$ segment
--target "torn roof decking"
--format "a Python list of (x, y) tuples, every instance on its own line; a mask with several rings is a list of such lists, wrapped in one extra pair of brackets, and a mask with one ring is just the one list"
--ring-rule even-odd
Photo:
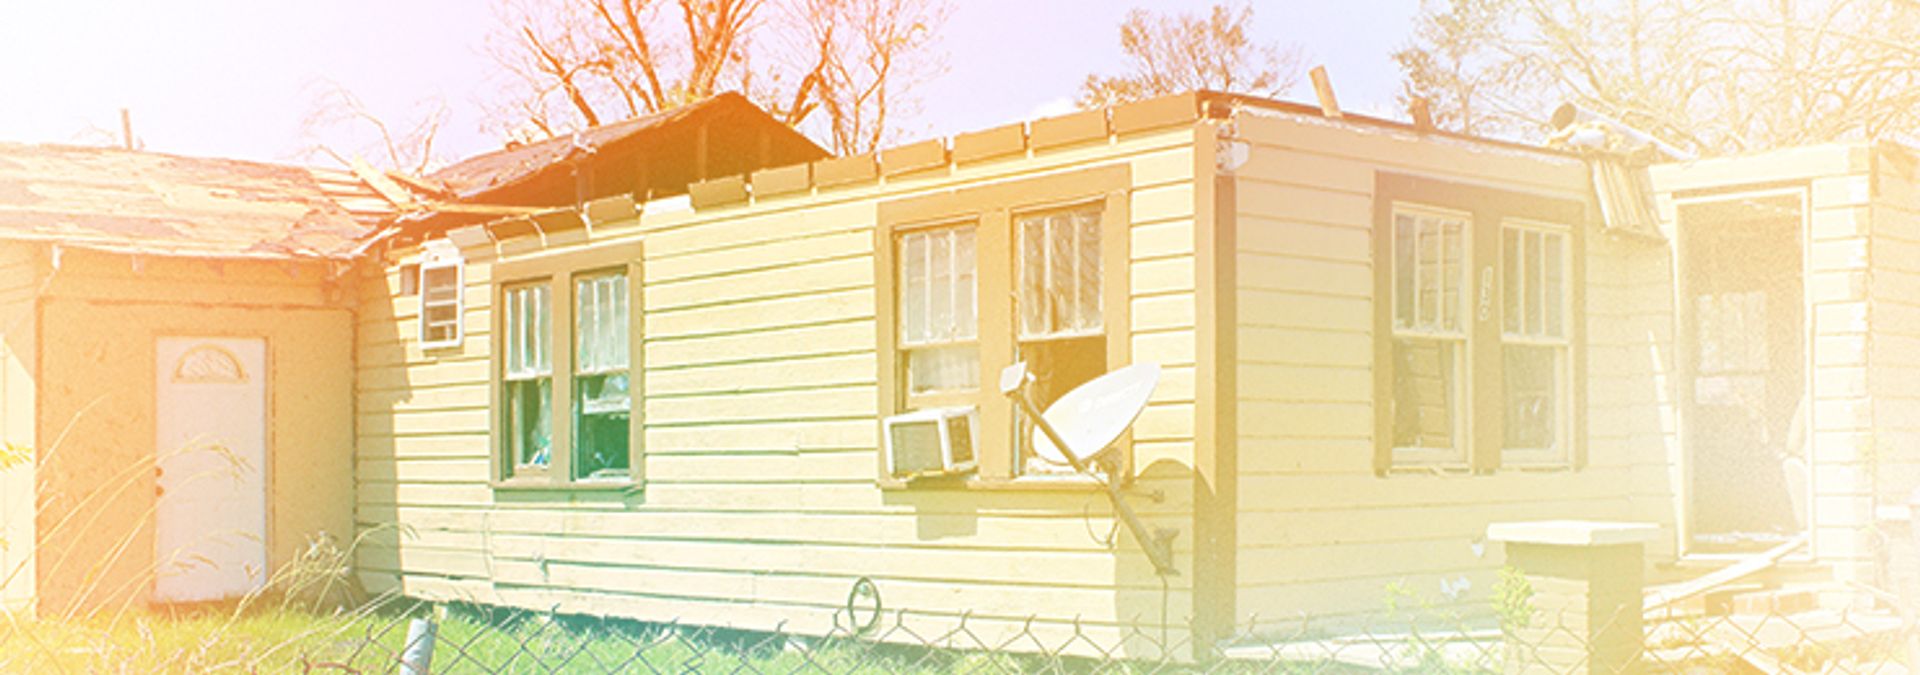
[(349, 173), (226, 159), (194, 158), (112, 148), (0, 143), (0, 239), (46, 242), (122, 253), (217, 258), (349, 258), (356, 242), (374, 230), (392, 207)]
[[(828, 156), (827, 152), (800, 133), (778, 121), (737, 93), (727, 92), (672, 110), (646, 115), (532, 143), (475, 156), (430, 174), (426, 180), (446, 187), (459, 201), (527, 206), (562, 206), (615, 194), (684, 194), (686, 185), (711, 177), (743, 173), (760, 168), (805, 162)], [(575, 173), (575, 161), (587, 162), (591, 169), (584, 185)]]

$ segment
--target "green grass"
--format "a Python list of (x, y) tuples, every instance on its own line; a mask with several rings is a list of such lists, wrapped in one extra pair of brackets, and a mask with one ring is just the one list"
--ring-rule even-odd
[[(167, 613), (139, 609), (110, 618), (68, 621), (9, 619), (0, 624), (0, 672), (135, 673), (300, 672), (395, 673), (411, 617), (434, 614), (425, 607), (322, 614), (286, 608), (235, 610), (231, 606)], [(480, 610), (440, 611), (433, 672), (814, 672), (847, 673), (1019, 672), (1041, 668), (1018, 657), (931, 650), (854, 641), (795, 638), (707, 628), (687, 628), (613, 620), (521, 614), (499, 621)]]

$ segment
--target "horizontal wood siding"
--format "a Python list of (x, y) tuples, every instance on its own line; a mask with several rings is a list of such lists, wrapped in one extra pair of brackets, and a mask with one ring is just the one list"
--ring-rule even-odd
[[(0, 243), (0, 442), (7, 446), (0, 454), (19, 461), (14, 453), (23, 448), (29, 452), (36, 447), (35, 423), (35, 357), (36, 331), (35, 300), (40, 282), (38, 246), (16, 243)], [(22, 462), (8, 465), (9, 460), (0, 460), (0, 610), (16, 610), (30, 606), (35, 594), (35, 463), (29, 454)]]
[[(1112, 546), (1100, 541), (1115, 526), (1103, 497), (1091, 490), (946, 490), (878, 488), (877, 347), (876, 303), (872, 235), (880, 200), (1122, 161), (1131, 167), (1131, 312), (1134, 357), (1166, 365), (1166, 381), (1134, 430), (1139, 493), (1160, 496), (1137, 505), (1157, 526), (1190, 528), (1194, 371), (1191, 130), (1139, 136), (943, 171), (936, 175), (762, 200), (757, 204), (697, 212), (657, 213), (549, 237), (546, 249), (569, 250), (610, 239), (643, 238), (645, 487), (632, 493), (496, 490), (487, 485), (491, 263), (539, 247), (519, 240), (467, 251), (465, 341), (455, 348), (423, 351), (417, 344), (418, 297), (399, 296), (398, 263), (370, 271), (362, 287), (358, 345), (358, 519), (367, 539), (358, 558), (370, 587), (404, 589), (409, 595), (628, 617), (819, 633), (830, 630), (855, 578), (873, 577), (887, 607), (939, 615), (947, 628), (964, 612), (972, 629), (992, 636), (1037, 616), (1035, 631), (1065, 637), (1076, 619), (1098, 629), (1160, 618), (1162, 587), (1139, 548), (1123, 532)], [(1166, 616), (1177, 624), (1190, 614), (1185, 578), (1175, 579)], [(1174, 540), (1181, 561), (1191, 560), (1191, 532)]]
[[(1865, 389), (1871, 401), (1873, 433), (1850, 433), (1821, 447), (1834, 461), (1858, 462), (1869, 471), (1866, 499), (1827, 498), (1824, 502), (1841, 502), (1840, 509), (1864, 501), (1881, 504), (1907, 504), (1915, 488), (1920, 488), (1920, 176), (1914, 169), (1915, 150), (1901, 146), (1882, 146), (1874, 180), (1875, 198), (1870, 207), (1847, 209), (1848, 219), (1834, 218), (1833, 227), (1869, 228), (1871, 266), (1864, 279), (1866, 288), (1859, 289), (1860, 274), (1835, 280), (1828, 292), (1858, 297), (1863, 289), (1872, 320), (1864, 340), (1837, 338), (1827, 343), (1851, 364), (1837, 359), (1821, 376), (1837, 391)], [(1869, 515), (1849, 509), (1857, 519)]]
[(1390, 584), (1403, 583), (1422, 599), (1445, 606), (1453, 602), (1439, 592), (1440, 581), (1464, 577), (1473, 583), (1459, 605), (1483, 608), (1503, 554), (1483, 541), (1489, 522), (1554, 518), (1622, 519), (1632, 516), (1633, 480), (1647, 450), (1671, 442), (1658, 375), (1666, 343), (1663, 246), (1609, 240), (1594, 230), (1588, 237), (1589, 425), (1589, 465), (1578, 472), (1502, 470), (1491, 475), (1374, 474), (1373, 278), (1375, 172), (1391, 172), (1586, 202), (1586, 169), (1576, 160), (1473, 146), (1404, 133), (1342, 127), (1313, 119), (1242, 114), (1236, 125), (1251, 154), (1237, 175), (1238, 300), (1239, 624), (1385, 611)]

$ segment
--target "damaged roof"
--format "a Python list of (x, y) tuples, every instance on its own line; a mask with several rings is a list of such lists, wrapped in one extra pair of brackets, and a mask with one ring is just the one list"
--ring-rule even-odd
[(114, 148), (0, 143), (0, 239), (43, 241), (118, 252), (217, 258), (344, 258), (350, 256), (356, 241), (375, 229), (392, 207), (350, 173), (227, 159), (196, 158)]
[[(586, 130), (474, 156), (427, 175), (426, 180), (446, 187), (459, 201), (492, 200), (521, 204), (571, 203), (579, 197), (593, 198), (603, 193), (632, 193), (650, 188), (683, 191), (685, 183), (716, 175), (730, 175), (768, 166), (796, 163), (825, 157), (829, 154), (803, 135), (770, 115), (736, 92), (726, 92), (677, 108), (593, 127)], [(597, 155), (601, 163), (623, 164), (621, 175), (601, 177), (588, 195), (577, 195), (570, 161)]]

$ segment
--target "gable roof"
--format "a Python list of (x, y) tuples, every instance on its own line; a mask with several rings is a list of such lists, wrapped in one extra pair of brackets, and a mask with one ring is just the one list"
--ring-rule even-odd
[(116, 252), (218, 258), (344, 258), (350, 256), (356, 240), (373, 230), (392, 207), (349, 173), (227, 159), (197, 158), (115, 148), (0, 143), (0, 239), (43, 241)]
[(734, 92), (726, 92), (681, 107), (594, 127), (580, 132), (477, 155), (427, 175), (427, 181), (445, 186), (456, 199), (524, 205), (555, 205), (574, 202), (578, 197), (597, 198), (605, 194), (577, 195), (571, 160), (594, 156), (626, 173), (619, 181), (596, 179), (587, 189), (593, 192), (632, 193), (652, 187), (665, 191), (683, 191), (687, 182), (826, 157), (827, 151)]

